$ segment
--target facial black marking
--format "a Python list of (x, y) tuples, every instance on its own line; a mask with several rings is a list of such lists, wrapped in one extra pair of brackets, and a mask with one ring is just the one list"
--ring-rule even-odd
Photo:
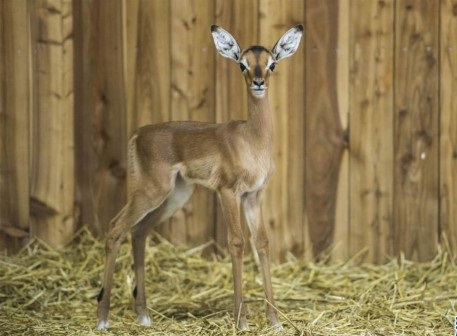
[(262, 52), (270, 52), (265, 47), (261, 46), (252, 46), (245, 50), (247, 51), (245, 52), (250, 51), (251, 51), (256, 54), (260, 54)]
[(247, 69), (245, 65), (242, 63), (240, 63), (239, 66), (240, 66), (240, 70), (243, 72)]
[(104, 288), (102, 287), (98, 295), (97, 296), (97, 301), (100, 302), (103, 298), (104, 292)]
[(276, 63), (272, 63), (269, 68), (269, 70), (273, 72), (275, 68)]
[(260, 78), (262, 77), (262, 70), (260, 66), (260, 65), (257, 64), (255, 67), (254, 71), (255, 75), (255, 77)]

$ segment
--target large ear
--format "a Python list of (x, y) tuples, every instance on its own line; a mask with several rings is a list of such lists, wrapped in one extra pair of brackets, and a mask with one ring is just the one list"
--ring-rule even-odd
[(216, 25), (212, 25), (211, 30), (214, 41), (216, 48), (221, 55), (225, 57), (230, 58), (237, 62), (238, 62), (241, 53), (241, 49), (236, 41), (232, 35), (223, 29)]
[(301, 38), (303, 31), (303, 25), (297, 25), (291, 29), (286, 32), (278, 41), (275, 45), (272, 50), (273, 55), (276, 61), (278, 61), (282, 59), (293, 55), (298, 48)]

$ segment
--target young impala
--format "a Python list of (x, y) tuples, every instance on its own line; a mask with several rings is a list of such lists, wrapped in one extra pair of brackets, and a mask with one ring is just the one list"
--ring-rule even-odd
[(106, 241), (106, 257), (103, 286), (98, 297), (98, 330), (105, 330), (108, 326), (108, 316), (115, 261), (121, 243), (131, 229), (136, 283), (135, 294), (135, 307), (139, 323), (150, 326), (151, 321), (146, 308), (144, 265), (145, 242), (147, 233), (152, 226), (166, 220), (191, 197), (195, 184), (199, 184), (217, 192), (228, 231), (228, 248), (231, 255), (234, 286), (234, 316), (238, 328), (247, 329), (246, 311), (242, 296), (242, 260), (245, 241), (240, 221), (240, 209), (241, 205), (255, 244), (261, 265), (264, 289), (267, 301), (266, 312), (270, 324), (278, 329), (282, 329), (275, 309), (270, 274), (268, 238), (261, 217), (260, 199), (262, 193), (274, 169), (272, 160), (273, 130), (272, 117), (268, 100), (268, 83), (270, 75), (279, 61), (292, 55), (298, 48), (304, 26), (298, 25), (287, 31), (271, 50), (261, 46), (251, 46), (243, 51), (231, 34), (214, 24), (211, 29), (216, 48), (222, 56), (232, 59), (239, 65), (247, 86), (248, 100), (248, 118), (244, 121), (235, 121), (219, 124), (185, 121), (169, 122), (141, 127), (130, 140), (128, 150), (128, 165), (130, 180), (128, 202), (112, 221)]

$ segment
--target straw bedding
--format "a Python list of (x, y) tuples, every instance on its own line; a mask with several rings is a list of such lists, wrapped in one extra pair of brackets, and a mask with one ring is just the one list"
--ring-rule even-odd
[[(147, 328), (139, 326), (136, 322), (132, 307), (133, 303), (132, 292), (134, 283), (129, 242), (124, 243), (118, 259), (115, 276), (116, 280), (111, 301), (110, 330), (104, 333), (95, 331), (96, 316), (96, 296), (100, 288), (103, 269), (103, 245), (84, 230), (67, 249), (56, 251), (37, 241), (30, 243), (19, 255), (12, 257), (0, 257), (0, 334), (15, 335), (276, 335), (275, 331), (269, 329), (264, 316), (264, 302), (260, 276), (254, 257), (246, 257), (244, 277), (245, 298), (249, 313), (250, 332), (239, 332), (234, 329), (231, 315), (233, 298), (230, 261), (228, 257), (202, 258), (200, 248), (189, 249), (177, 248), (156, 236), (147, 247), (147, 284), (148, 304), (154, 326)], [(440, 249), (435, 259), (427, 263), (414, 263), (398, 258), (382, 266), (359, 264), (357, 257), (345, 263), (330, 264), (305, 262), (292, 257), (285, 263), (272, 267), (273, 281), (277, 305), (286, 330), (281, 335), (454, 335), (454, 317), (457, 313), (457, 268), (447, 249)]]

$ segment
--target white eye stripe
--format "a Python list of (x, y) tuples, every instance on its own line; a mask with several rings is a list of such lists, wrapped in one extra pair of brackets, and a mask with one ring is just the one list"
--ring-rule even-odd
[[(277, 62), (273, 59), (274, 58), (269, 57), (267, 62), (267, 66), (264, 68), (268, 71), (273, 71), (274, 68)], [(249, 71), (251, 67), (250, 68), (249, 64), (245, 58), (244, 58), (239, 61), (240, 67), (242, 71), (248, 70)]]
[[(266, 69), (269, 69), (270, 68), (272, 64), (277, 63), (270, 57), (268, 60), (267, 64)], [(238, 63), (243, 64), (244, 67), (249, 70), (250, 68), (250, 67), (246, 60), (244, 59), (243, 59)]]
[(249, 69), (250, 68), (248, 64), (245, 59), (243, 59), (240, 61), (240, 65), (241, 64), (247, 69)]

